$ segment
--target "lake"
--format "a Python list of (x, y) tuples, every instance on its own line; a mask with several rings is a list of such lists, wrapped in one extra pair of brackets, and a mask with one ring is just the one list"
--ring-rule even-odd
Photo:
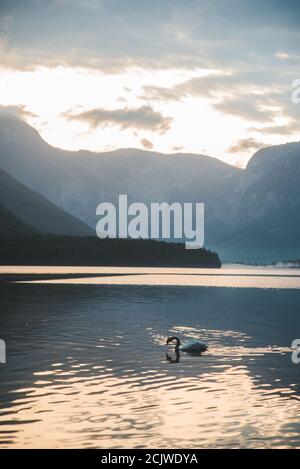
[[(293, 363), (291, 357), (291, 342), (300, 336), (300, 269), (255, 268), (230, 266), (218, 270), (210, 269), (74, 268), (2, 266), (0, 273), (41, 274), (41, 280), (6, 283), (0, 284), (0, 338), (5, 340), (7, 348), (7, 364), (0, 364), (0, 447), (7, 448), (231, 448), (300, 448), (300, 366)], [(198, 357), (182, 353), (178, 358), (170, 346), (167, 350), (164, 343), (169, 335), (178, 335), (183, 342), (192, 338), (199, 338), (209, 343), (208, 351)], [(82, 278), (59, 278), (72, 273), (80, 274)], [(42, 274), (51, 274), (52, 278), (44, 279)]]

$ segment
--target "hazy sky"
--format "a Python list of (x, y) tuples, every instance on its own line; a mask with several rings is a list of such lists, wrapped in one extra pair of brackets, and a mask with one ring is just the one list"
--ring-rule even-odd
[(69, 149), (85, 148), (100, 151), (123, 147), (135, 147), (167, 152), (185, 152), (204, 153), (221, 158), (233, 164), (244, 164), (257, 149), (266, 145), (299, 140), (300, 130), (300, 104), (291, 103), (292, 81), (300, 77), (300, 0), (146, 0), (0, 0), (0, 107), (19, 114), (39, 131), (46, 140), (53, 145)]

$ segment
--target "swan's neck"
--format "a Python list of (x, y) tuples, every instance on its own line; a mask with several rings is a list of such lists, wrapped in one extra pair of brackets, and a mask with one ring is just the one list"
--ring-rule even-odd
[(180, 339), (176, 337), (176, 339), (175, 337), (176, 343), (175, 348), (176, 350), (179, 349), (180, 345)]

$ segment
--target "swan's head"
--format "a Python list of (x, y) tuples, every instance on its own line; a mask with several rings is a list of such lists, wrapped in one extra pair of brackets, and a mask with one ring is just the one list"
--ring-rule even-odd
[(179, 348), (180, 344), (180, 341), (178, 337), (172, 336), (173, 337), (168, 337), (167, 340), (166, 345), (167, 345), (173, 341), (175, 340), (176, 342), (176, 346), (174, 347)]

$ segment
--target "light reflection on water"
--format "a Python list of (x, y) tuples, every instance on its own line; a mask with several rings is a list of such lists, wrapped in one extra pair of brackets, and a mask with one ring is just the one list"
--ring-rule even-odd
[[(299, 366), (292, 364), (290, 346), (293, 339), (300, 335), (299, 303), (300, 290), (281, 290), (174, 287), (91, 285), (51, 285), (12, 284), (0, 286), (0, 336), (7, 341), (7, 364), (0, 367), (0, 446), (5, 447), (117, 447), (300, 447)], [(209, 350), (200, 357), (181, 354), (177, 363), (166, 359), (165, 338), (171, 334), (179, 335), (182, 341), (199, 336), (209, 344)], [(170, 349), (169, 354), (173, 359), (176, 355)]]
[[(52, 283), (63, 284), (111, 285), (174, 286), (222, 287), (233, 288), (263, 288), (286, 289), (300, 289), (300, 268), (287, 268), (242, 266), (236, 267), (225, 266), (221, 269), (183, 268), (126, 267), (112, 267), (40, 266), (0, 266), (0, 274), (7, 274), (12, 275), (18, 273), (40, 275), (41, 279), (20, 279), (16, 281), (54, 284)], [(70, 274), (80, 276), (77, 278), (71, 277)], [(43, 275), (49, 277), (44, 279)]]

